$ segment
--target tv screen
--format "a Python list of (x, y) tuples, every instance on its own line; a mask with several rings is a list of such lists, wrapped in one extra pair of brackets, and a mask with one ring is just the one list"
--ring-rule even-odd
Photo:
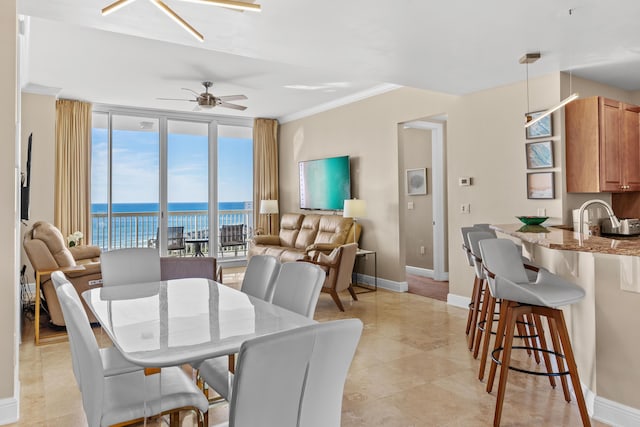
[(29, 220), (30, 187), (31, 175), (31, 162), (32, 140), (32, 134), (30, 134), (28, 140), (27, 152), (26, 171), (22, 176), (21, 189), (21, 220)]
[(300, 200), (300, 209), (323, 210), (343, 210), (344, 200), (351, 198), (350, 171), (350, 167), (349, 156), (336, 157), (304, 161), (299, 162)]

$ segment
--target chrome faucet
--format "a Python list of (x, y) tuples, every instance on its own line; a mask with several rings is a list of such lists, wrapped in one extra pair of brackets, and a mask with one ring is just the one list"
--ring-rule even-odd
[(593, 199), (587, 201), (583, 203), (579, 209), (579, 215), (578, 213), (579, 221), (579, 232), (582, 236), (584, 227), (583, 214), (584, 210), (588, 207), (593, 204), (598, 204), (602, 205), (605, 209), (610, 219), (612, 228), (619, 228), (621, 224), (617, 217), (615, 215), (610, 205), (604, 201), (599, 199)]

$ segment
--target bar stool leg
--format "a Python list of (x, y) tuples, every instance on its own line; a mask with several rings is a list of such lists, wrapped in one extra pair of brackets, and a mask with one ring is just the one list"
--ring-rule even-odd
[(525, 312), (530, 307), (522, 306), (517, 306), (517, 303), (503, 300), (503, 304), (507, 301), (506, 320), (505, 318), (506, 328), (506, 332), (504, 338), (504, 345), (500, 359), (501, 363), (500, 376), (496, 401), (496, 405), (494, 417), (494, 427), (498, 427), (500, 423), (509, 371), (509, 367), (513, 342), (514, 334), (516, 327), (516, 320), (521, 317), (521, 313)]
[[(537, 331), (538, 339), (540, 343), (540, 347), (545, 350), (548, 350), (545, 334), (540, 316), (536, 314), (532, 315), (535, 327)], [(553, 367), (550, 360), (549, 353), (543, 351), (542, 354), (547, 372), (548, 373), (553, 373)], [(555, 378), (552, 375), (548, 376), (550, 384), (554, 389), (556, 386)]]
[(485, 286), (485, 281), (480, 279), (476, 275), (477, 286), (475, 289), (473, 304), (471, 320), (471, 326), (469, 331), (468, 342), (468, 346), (469, 350), (472, 350), (476, 332), (477, 326), (477, 319), (480, 308), (480, 302)]
[[(504, 336), (505, 330), (507, 309), (509, 304), (511, 304), (511, 302), (505, 300), (501, 300), (501, 306), (498, 325), (494, 343), (494, 351), (500, 348), (504, 340)], [(491, 364), (489, 376), (487, 383), (486, 390), (490, 394), (492, 390), (498, 364), (492, 359)]]
[[(493, 317), (493, 312), (488, 310), (489, 302), (488, 300), (490, 293), (487, 288), (483, 286), (484, 290), (482, 301), (481, 305), (482, 305), (479, 318), (476, 319), (476, 323), (475, 327), (477, 330), (474, 345), (473, 353), (473, 357), (477, 359), (481, 342), (484, 334), (485, 336), (490, 335), (490, 329), (487, 329), (487, 317)], [(484, 333), (480, 326), (480, 322), (484, 322)]]
[[(556, 362), (560, 373), (565, 371), (564, 357), (563, 359), (559, 354), (564, 354), (560, 344), (559, 337), (556, 326), (556, 323), (552, 315), (548, 315), (547, 318), (551, 337), (553, 346), (556, 353)], [(567, 380), (565, 374), (560, 377), (564, 395), (566, 401), (569, 402), (571, 401), (570, 391), (569, 390)]]
[(561, 309), (555, 309), (553, 312), (553, 317), (557, 324), (559, 336), (561, 341), (567, 363), (569, 368), (569, 372), (574, 388), (581, 417), (584, 426), (591, 426), (590, 420), (583, 394), (576, 364), (572, 348), (563, 313)]
[(534, 314), (523, 315), (524, 324), (523, 325), (525, 332), (526, 337), (525, 342), (527, 346), (533, 347), (533, 350), (532, 350), (536, 364), (540, 364), (541, 361), (540, 356), (540, 351), (536, 349), (539, 347), (535, 344), (536, 340), (535, 336), (537, 335), (537, 329), (533, 320)]
[(478, 285), (478, 280), (477, 276), (474, 276), (474, 281), (472, 291), (471, 303), (469, 307), (468, 315), (465, 334), (469, 335), (472, 322), (473, 311), (475, 307), (475, 303)]
[(491, 332), (493, 325), (494, 314), (496, 303), (496, 299), (488, 293), (488, 305), (489, 303), (488, 312), (492, 314), (487, 317), (485, 324), (485, 329), (487, 332), (484, 337), (484, 341), (480, 365), (478, 378), (481, 382), (484, 378), (484, 375), (486, 367), (487, 356), (490, 343)]

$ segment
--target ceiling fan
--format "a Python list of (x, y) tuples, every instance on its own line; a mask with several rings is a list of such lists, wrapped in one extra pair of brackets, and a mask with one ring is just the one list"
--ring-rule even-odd
[[(230, 0), (181, 0), (190, 2), (218, 6), (243, 11), (249, 11), (260, 12), (262, 7), (258, 4), (246, 3), (242, 1)], [(150, 0), (150, 2), (156, 6), (170, 18), (180, 25), (188, 32), (201, 42), (204, 41), (204, 36), (199, 32), (161, 0)], [(104, 16), (114, 12), (131, 3), (136, 0), (116, 0), (101, 10), (102, 15)]]
[(245, 100), (248, 98), (244, 95), (215, 96), (209, 92), (209, 88), (214, 84), (210, 81), (205, 81), (201, 83), (205, 88), (205, 92), (199, 94), (191, 89), (181, 88), (192, 93), (196, 96), (195, 99), (156, 98), (159, 100), (174, 100), (196, 102), (199, 107), (210, 109), (216, 107), (216, 106), (244, 111), (248, 107), (230, 103), (229, 101)]

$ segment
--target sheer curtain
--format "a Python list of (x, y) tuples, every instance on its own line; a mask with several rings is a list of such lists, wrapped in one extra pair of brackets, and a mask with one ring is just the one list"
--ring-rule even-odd
[(84, 235), (82, 243), (90, 243), (90, 157), (91, 103), (62, 99), (56, 101), (56, 164), (55, 187), (55, 203), (54, 222), (64, 236), (80, 230)]
[[(254, 150), (254, 223), (257, 229), (268, 230), (268, 220), (266, 215), (259, 215), (261, 200), (279, 200), (278, 187), (278, 121), (274, 119), (255, 118), (253, 128)], [(272, 228), (277, 235), (279, 226), (279, 214), (273, 214), (271, 218)]]

